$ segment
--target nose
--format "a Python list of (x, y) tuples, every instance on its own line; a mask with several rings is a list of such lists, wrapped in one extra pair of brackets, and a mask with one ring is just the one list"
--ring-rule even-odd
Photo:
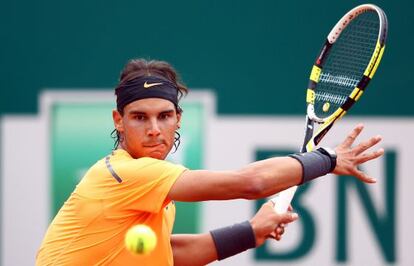
[(152, 120), (151, 119), (147, 133), (150, 136), (156, 136), (160, 135), (160, 128), (156, 119)]

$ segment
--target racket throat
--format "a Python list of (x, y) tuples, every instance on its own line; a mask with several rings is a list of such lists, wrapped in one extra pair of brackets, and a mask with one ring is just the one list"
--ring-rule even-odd
[(302, 149), (301, 147), (301, 152), (305, 152), (310, 151), (307, 147), (308, 142), (311, 140), (313, 134), (314, 128), (314, 121), (310, 119), (308, 115), (306, 116), (305, 133)]

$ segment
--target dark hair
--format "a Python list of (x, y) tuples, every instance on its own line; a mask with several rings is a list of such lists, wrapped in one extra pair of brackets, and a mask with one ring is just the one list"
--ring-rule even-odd
[[(115, 94), (118, 98), (120, 88), (122, 90), (122, 84), (126, 82), (140, 77), (147, 76), (154, 76), (167, 79), (175, 84), (178, 89), (178, 100), (179, 100), (188, 93), (188, 89), (182, 82), (176, 70), (168, 63), (164, 61), (153, 60), (137, 59), (131, 59), (125, 66), (121, 73), (118, 86), (115, 89)], [(115, 128), (111, 133), (111, 137), (115, 140), (114, 147), (116, 149), (121, 141), (121, 137), (118, 131)], [(175, 152), (180, 144), (180, 135), (176, 130), (175, 143), (174, 141)], [(182, 113), (183, 111), (180, 106), (176, 106), (176, 113)], [(125, 110), (117, 110), (123, 116)]]

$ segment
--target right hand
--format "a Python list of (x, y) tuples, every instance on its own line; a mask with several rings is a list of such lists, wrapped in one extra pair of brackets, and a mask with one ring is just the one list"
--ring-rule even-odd
[(285, 225), (294, 221), (298, 219), (298, 215), (296, 213), (288, 212), (281, 214), (276, 213), (274, 209), (274, 205), (270, 200), (264, 204), (262, 206), (256, 214), (250, 221), (251, 224), (256, 237), (256, 247), (260, 246), (264, 243), (266, 239), (272, 237), (271, 234), (275, 235), (275, 240), (280, 240), (282, 233), (283, 235)]

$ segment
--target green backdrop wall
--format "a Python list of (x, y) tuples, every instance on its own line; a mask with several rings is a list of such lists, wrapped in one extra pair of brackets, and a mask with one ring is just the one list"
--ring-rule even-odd
[[(344, 12), (366, 1), (325, 0), (303, 1), (277, 1), (273, 0), (253, 1), (138, 1), (134, 0), (116, 1), (61, 1), (47, 0), (39, 1), (16, 0), (2, 2), (0, 10), (0, 113), (36, 113), (38, 92), (45, 88), (113, 88), (117, 82), (119, 72), (128, 59), (139, 57), (168, 60), (177, 68), (188, 86), (194, 88), (214, 88), (217, 94), (219, 114), (300, 114), (304, 112), (304, 93), (311, 65), (327, 33), (336, 21)], [(414, 96), (411, 86), (414, 78), (409, 63), (414, 61), (414, 56), (410, 53), (413, 36), (414, 20), (410, 13), (414, 7), (414, 2), (406, 0), (387, 1), (370, 1), (382, 7), (388, 15), (390, 25), (388, 46), (378, 73), (363, 100), (364, 104), (356, 106), (352, 113), (366, 115), (414, 115), (414, 109), (410, 107), (410, 96)]]

